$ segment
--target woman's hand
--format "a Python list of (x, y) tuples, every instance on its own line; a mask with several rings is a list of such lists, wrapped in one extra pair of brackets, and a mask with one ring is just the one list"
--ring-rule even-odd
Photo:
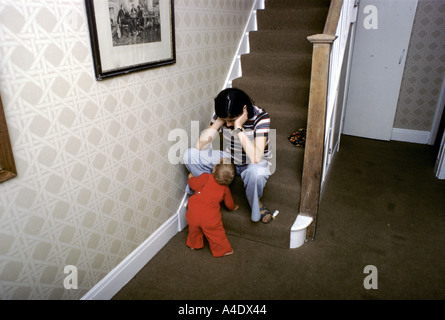
[(237, 118), (234, 123), (234, 128), (237, 129), (237, 128), (242, 129), (245, 123), (248, 119), (248, 117), (247, 106), (244, 106), (242, 115)]
[[(258, 163), (262, 160), (265, 148), (267, 141), (267, 137), (256, 137), (253, 142), (248, 138), (244, 132), (238, 133), (238, 138), (240, 141), (243, 149), (248, 157), (252, 163)], [(245, 123), (248, 119), (248, 114), (246, 105), (244, 106), (242, 115), (237, 118), (234, 123), (234, 129), (242, 129)]]
[(196, 148), (199, 150), (202, 150), (210, 144), (218, 133), (219, 129), (223, 126), (225, 122), (220, 118), (218, 117), (213, 123), (210, 127), (203, 131), (196, 144)]

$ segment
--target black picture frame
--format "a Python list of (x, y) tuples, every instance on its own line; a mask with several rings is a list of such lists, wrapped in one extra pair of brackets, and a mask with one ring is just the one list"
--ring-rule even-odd
[(86, 10), (90, 36), (95, 74), (96, 80), (102, 80), (107, 78), (142, 70), (169, 65), (176, 63), (174, 11), (174, 0), (85, 0)]

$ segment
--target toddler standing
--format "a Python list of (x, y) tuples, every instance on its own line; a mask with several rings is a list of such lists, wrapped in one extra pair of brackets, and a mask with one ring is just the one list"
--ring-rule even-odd
[(226, 236), (221, 217), (220, 208), (220, 203), (224, 201), (225, 206), (232, 211), (238, 209), (233, 200), (229, 187), (235, 176), (235, 168), (229, 159), (221, 159), (220, 163), (214, 166), (212, 174), (207, 173), (203, 173), (197, 177), (193, 177), (190, 173), (188, 183), (191, 189), (195, 191), (188, 201), (188, 209), (186, 215), (189, 228), (189, 233), (187, 241), (187, 245), (192, 249), (199, 249), (203, 247), (203, 235), (207, 238), (213, 256), (218, 257), (233, 254), (233, 250)]

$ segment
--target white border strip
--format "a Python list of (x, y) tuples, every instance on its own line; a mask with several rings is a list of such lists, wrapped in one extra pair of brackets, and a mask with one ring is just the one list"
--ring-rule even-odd
[(257, 30), (256, 10), (262, 10), (265, 8), (265, 4), (264, 0), (254, 0), (249, 16), (245, 26), (235, 54), (233, 59), (227, 76), (222, 89), (232, 87), (232, 80), (233, 80), (242, 76), (241, 61), (241, 55), (250, 53), (249, 38), (249, 32)]
[(406, 129), (394, 128), (393, 127), (392, 132), (391, 140), (414, 143), (423, 144), (429, 144), (430, 138), (430, 132), (428, 131), (423, 131)]
[(137, 274), (153, 257), (156, 253), (164, 247), (171, 238), (177, 234), (178, 230), (178, 215), (175, 214), (169, 219), (138, 247), (121, 262), (86, 294), (80, 300), (109, 300)]
[(187, 193), (185, 193), (183, 197), (180, 205), (177, 211), (178, 223), (178, 230), (179, 232), (183, 230), (187, 225), (188, 224), (185, 216), (186, 216), (187, 207), (188, 201), (191, 195)]

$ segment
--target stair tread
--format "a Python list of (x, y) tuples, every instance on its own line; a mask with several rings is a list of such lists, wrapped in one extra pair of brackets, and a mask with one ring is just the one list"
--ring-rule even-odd
[(255, 52), (249, 52), (251, 53), (241, 55), (241, 57), (245, 57), (246, 58), (250, 56), (253, 58), (270, 59), (280, 59), (287, 60), (285, 59), (298, 60), (302, 60), (306, 61), (312, 57), (312, 54), (307, 52), (285, 52), (287, 51), (281, 52), (257, 52), (253, 51)]
[(273, 29), (261, 29), (254, 31), (249, 32), (249, 35), (262, 35), (260, 34), (268, 35), (272, 35), (276, 36), (278, 34), (284, 37), (291, 36), (300, 35), (305, 36), (305, 35), (309, 36), (320, 33), (324, 30), (321, 28), (315, 28), (309, 25), (304, 28), (294, 29), (285, 29), (281, 30)]
[(285, 101), (277, 100), (272, 101), (264, 100), (266, 101), (262, 101), (263, 106), (267, 109), (265, 110), (271, 111), (276, 114), (279, 115), (283, 114), (301, 112), (302, 108), (307, 109), (307, 104), (301, 103), (293, 103)]
[(271, 97), (279, 101), (285, 101), (291, 103), (300, 103), (307, 104), (309, 97), (309, 80), (294, 79), (292, 78), (280, 79), (275, 76), (266, 79), (257, 77), (243, 76), (243, 77), (232, 80), (232, 86), (242, 89), (249, 93), (249, 94), (256, 103), (260, 105), (265, 101), (270, 101)]
[(311, 67), (311, 55), (301, 53), (299, 54), (288, 55), (284, 54), (276, 55), (269, 53), (264, 54), (252, 53), (252, 54), (241, 55), (241, 59), (243, 74), (248, 77), (265, 77), (269, 78), (278, 77), (284, 79), (289, 79), (289, 81), (293, 81), (297, 77), (305, 77), (310, 73)]
[[(321, 32), (313, 30), (308, 31), (300, 30), (261, 30), (263, 31), (249, 32), (250, 51), (251, 53), (260, 52), (271, 52), (277, 54), (302, 52), (312, 54), (312, 50), (313, 46), (306, 37), (310, 36)], [(279, 36), (280, 31), (282, 31)]]
[(224, 208), (221, 209), (222, 219), (226, 234), (240, 237), (273, 246), (284, 248), (289, 248), (290, 238), (290, 228), (296, 219), (298, 211), (298, 203), (296, 201), (295, 206), (276, 205), (271, 203), (266, 205), (272, 213), (276, 210), (280, 211), (278, 215), (270, 224), (264, 224), (261, 222), (255, 222), (251, 221), (251, 215), (250, 208), (247, 201), (238, 202), (240, 208), (235, 211), (230, 211)]
[(283, 29), (287, 30), (292, 29), (299, 29), (308, 25), (315, 25), (320, 28), (323, 28), (325, 23), (328, 10), (328, 7), (314, 7), (301, 6), (297, 7), (290, 7), (266, 8), (266, 10), (260, 10), (257, 12), (258, 22), (258, 30), (271, 29)]
[(264, 107), (269, 113), (273, 122), (274, 118), (275, 119), (292, 117), (290, 118), (307, 118), (307, 105), (303, 104), (281, 103), (275, 103), (263, 103)]
[(312, 55), (307, 52), (284, 52), (280, 53), (266, 52), (253, 52), (241, 55), (241, 61), (245, 63), (256, 63), (262, 66), (265, 66), (270, 68), (276, 65), (279, 66), (283, 65), (289, 68), (300, 68), (304, 66), (311, 65)]
[(327, 13), (330, 7), (322, 6), (308, 6), (296, 5), (294, 6), (266, 6), (266, 10), (258, 10), (264, 15), (273, 15), (276, 13), (283, 14), (288, 11), (292, 16), (300, 16), (313, 15), (317, 18), (321, 18), (320, 13)]
[(283, 76), (271, 74), (266, 80), (264, 78), (258, 77), (254, 75), (243, 75), (242, 77), (232, 80), (235, 82), (246, 82), (254, 84), (257, 86), (265, 85), (266, 86), (280, 86), (294, 88), (309, 89), (309, 83), (308, 78), (297, 77), (297, 78), (289, 76)]
[(331, 1), (329, 0), (267, 0), (266, 4), (266, 8), (269, 9), (280, 7), (287, 7), (285, 8), (294, 7), (306, 7), (310, 6), (311, 7), (315, 6), (320, 7), (329, 7)]

